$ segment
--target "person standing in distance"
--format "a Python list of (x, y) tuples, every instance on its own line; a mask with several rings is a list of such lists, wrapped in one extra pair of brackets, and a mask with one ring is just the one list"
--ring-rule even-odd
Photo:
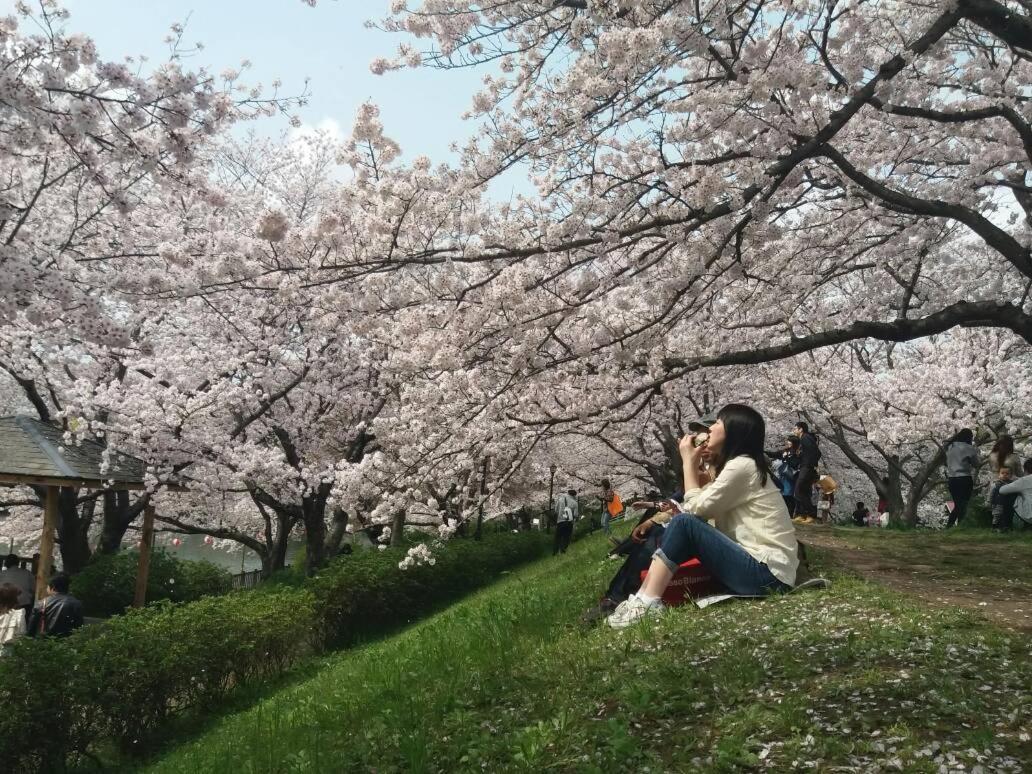
[(797, 518), (813, 520), (818, 513), (813, 498), (813, 486), (818, 481), (817, 468), (821, 453), (816, 438), (809, 430), (808, 424), (803, 421), (798, 421), (793, 429), (793, 435), (799, 439), (799, 470), (794, 487), (795, 509), (794, 514)]
[(571, 542), (574, 523), (579, 517), (579, 505), (576, 498), (577, 492), (572, 488), (558, 495), (553, 507), (557, 520), (555, 538), (553, 548), (553, 556), (560, 553), (565, 553)]
[(954, 503), (954, 508), (947, 521), (947, 529), (957, 525), (964, 517), (973, 493), (974, 485), (974, 475), (980, 461), (979, 449), (973, 445), (974, 436), (971, 429), (966, 428), (959, 430), (946, 444), (946, 467), (948, 488)]

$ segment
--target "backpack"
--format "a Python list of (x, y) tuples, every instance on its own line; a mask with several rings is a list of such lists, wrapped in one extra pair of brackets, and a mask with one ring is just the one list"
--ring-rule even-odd
[(621, 514), (624, 510), (619, 494), (614, 491), (612, 501), (607, 505), (610, 516), (615, 517)]
[(563, 509), (559, 518), (559, 522), (566, 522), (573, 521), (573, 513), (568, 504)]

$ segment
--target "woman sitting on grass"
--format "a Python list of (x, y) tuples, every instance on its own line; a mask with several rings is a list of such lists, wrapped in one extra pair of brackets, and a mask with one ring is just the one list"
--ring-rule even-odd
[[(761, 595), (789, 590), (794, 584), (798, 565), (798, 545), (785, 502), (774, 483), (764, 454), (765, 422), (760, 414), (748, 406), (730, 403), (720, 411), (705, 443), (695, 446), (695, 435), (685, 436), (680, 443), (685, 489), (683, 512), (671, 520), (639, 592), (622, 603), (607, 620), (612, 628), (623, 628), (647, 616), (661, 613), (664, 608), (660, 598), (681, 563), (697, 557), (705, 568), (734, 594)], [(704, 490), (699, 483), (699, 461), (706, 450), (717, 475)], [(716, 528), (706, 522), (713, 519)]]

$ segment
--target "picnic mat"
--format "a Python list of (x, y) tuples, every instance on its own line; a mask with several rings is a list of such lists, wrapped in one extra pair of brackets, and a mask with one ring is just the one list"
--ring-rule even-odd
[[(730, 593), (718, 593), (694, 598), (692, 601), (700, 608), (704, 608), (717, 603), (732, 599), (760, 599), (765, 598), (765, 595), (738, 595)], [(812, 588), (828, 588), (832, 584), (827, 579), (821, 578), (811, 578), (803, 583), (793, 587), (788, 593), (790, 594), (799, 591)]]

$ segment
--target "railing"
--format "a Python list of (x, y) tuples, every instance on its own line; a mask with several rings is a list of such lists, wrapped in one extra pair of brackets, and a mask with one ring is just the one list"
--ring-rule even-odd
[[(26, 557), (16, 556), (17, 562), (17, 567), (29, 570), (34, 576), (36, 573), (39, 555), (38, 553), (30, 557)], [(5, 557), (0, 557), (1, 559)]]
[(252, 570), (232, 575), (232, 587), (234, 590), (239, 589), (248, 589), (253, 588), (261, 582), (261, 570)]

